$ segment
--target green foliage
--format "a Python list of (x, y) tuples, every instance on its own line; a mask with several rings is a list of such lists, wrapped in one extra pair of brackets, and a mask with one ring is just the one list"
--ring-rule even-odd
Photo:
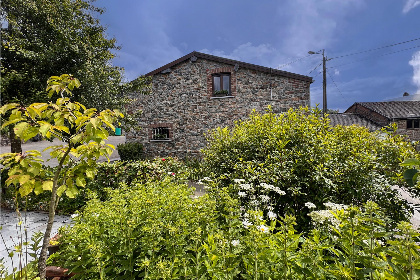
[[(80, 279), (360, 279), (418, 279), (420, 266), (419, 246), (415, 243), (420, 234), (403, 221), (397, 228), (390, 231), (385, 226), (386, 218), (376, 203), (369, 202), (361, 208), (355, 207), (340, 209), (330, 204), (336, 210), (328, 210), (314, 214), (315, 228), (305, 235), (297, 233), (295, 217), (290, 215), (269, 222), (264, 220), (260, 211), (250, 211), (241, 216), (238, 202), (230, 197), (225, 190), (216, 190), (209, 195), (194, 199), (187, 186), (174, 183), (169, 175), (164, 180), (143, 184), (134, 184), (129, 187), (110, 192), (108, 201), (91, 200), (83, 211), (75, 218), (73, 227), (62, 228), (61, 251), (53, 256), (51, 261), (77, 272)], [(335, 222), (321, 223), (323, 218), (331, 218)]]
[[(87, 184), (85, 178), (94, 178), (94, 166), (97, 158), (102, 155), (107, 156), (112, 153), (114, 147), (103, 142), (109, 136), (105, 126), (115, 129), (112, 124), (121, 113), (109, 110), (98, 112), (94, 109), (88, 109), (78, 102), (72, 103), (69, 98), (61, 97), (54, 103), (34, 103), (27, 107), (23, 107), (15, 103), (7, 104), (0, 108), (0, 114), (10, 113), (9, 120), (3, 123), (3, 128), (13, 123), (15, 134), (25, 141), (39, 134), (48, 139), (58, 138), (69, 144), (49, 147), (51, 157), (57, 159), (61, 165), (69, 166), (57, 178), (47, 177), (48, 173), (44, 170), (39, 151), (28, 151), (23, 154), (7, 153), (0, 156), (1, 162), (8, 170), (8, 178), (5, 183), (7, 187), (12, 184), (20, 186), (19, 191), (22, 196), (26, 196), (33, 191), (37, 194), (53, 189), (53, 183), (59, 186), (58, 192), (59, 196), (65, 192), (67, 196), (74, 197), (77, 193), (77, 187), (83, 187)], [(80, 81), (66, 74), (59, 77), (51, 77), (47, 90), (51, 93), (62, 93), (72, 88), (80, 86)], [(71, 156), (79, 159), (78, 164)], [(60, 167), (56, 172), (61, 172)]]
[(26, 107), (16, 103), (10, 103), (0, 107), (0, 116), (9, 115), (2, 127), (13, 125), (14, 132), (18, 138), (26, 141), (39, 134), (50, 140), (57, 138), (67, 144), (48, 147), (51, 158), (58, 160), (58, 165), (51, 177), (45, 170), (42, 164), (41, 153), (37, 151), (28, 151), (24, 153), (8, 153), (0, 155), (0, 163), (8, 172), (8, 177), (5, 182), (6, 186), (16, 185), (21, 196), (26, 196), (32, 192), (39, 194), (45, 191), (51, 191), (51, 198), (49, 202), (49, 216), (43, 240), (38, 266), (41, 279), (45, 279), (45, 273), (47, 254), (47, 248), (59, 197), (64, 193), (70, 198), (74, 198), (78, 192), (78, 188), (86, 185), (86, 178), (94, 179), (95, 173), (96, 160), (101, 156), (109, 157), (114, 148), (112, 145), (106, 144), (104, 140), (109, 136), (106, 127), (115, 130), (113, 123), (117, 118), (124, 116), (117, 110), (112, 111), (108, 109), (99, 112), (94, 108), (88, 109), (80, 103), (70, 101), (64, 94), (71, 94), (71, 90), (80, 86), (80, 82), (71, 75), (64, 74), (60, 76), (54, 76), (49, 79), (47, 89), (50, 96), (57, 94), (62, 96), (53, 103), (34, 103)]
[(243, 178), (255, 191), (248, 193), (246, 202), (252, 200), (259, 202), (263, 183), (286, 193), (282, 196), (272, 190), (268, 195), (272, 199), (275, 212), (280, 215), (287, 213), (295, 214), (299, 227), (307, 227), (309, 209), (305, 205), (306, 201), (313, 203), (318, 207), (329, 201), (339, 203), (361, 205), (369, 200), (377, 202), (394, 221), (405, 220), (409, 207), (405, 201), (401, 200), (391, 186), (400, 182), (396, 177), (401, 177), (402, 169), (399, 165), (405, 158), (414, 156), (415, 152), (409, 143), (404, 142), (401, 137), (371, 133), (365, 128), (354, 126), (341, 126), (331, 127), (328, 118), (323, 118), (319, 111), (302, 108), (298, 110), (291, 109), (286, 114), (277, 115), (270, 112), (263, 114), (253, 113), (248, 120), (236, 122), (233, 128), (218, 128), (207, 135), (208, 145), (204, 152), (204, 165), (220, 183), (219, 187), (230, 186), (232, 194), (236, 196), (239, 189), (233, 182), (233, 178)]
[(143, 146), (141, 143), (137, 142), (127, 142), (129, 143), (120, 144), (117, 146), (117, 150), (120, 157), (122, 161), (137, 160), (139, 160), (143, 158)]
[(400, 165), (405, 167), (409, 167), (409, 169), (405, 170), (403, 176), (409, 186), (412, 187), (417, 186), (417, 189), (420, 189), (420, 176), (419, 178), (420, 170), (420, 159), (411, 158), (407, 159), (402, 163)]
[[(89, 200), (94, 197), (102, 201), (108, 200), (108, 189), (119, 189), (121, 184), (130, 185), (135, 182), (144, 183), (151, 181), (159, 181), (169, 176), (174, 180), (178, 182), (184, 182), (188, 179), (189, 175), (188, 169), (185, 167), (184, 163), (174, 158), (167, 158), (163, 159), (159, 158), (158, 159), (150, 160), (126, 162), (119, 161), (111, 163), (105, 162), (96, 164), (96, 171), (94, 179), (86, 178), (86, 186), (79, 189), (77, 195), (73, 198), (64, 195), (59, 198), (60, 200), (57, 206), (56, 211), (61, 214), (72, 214), (84, 207)], [(50, 194), (46, 192), (36, 195), (32, 193), (24, 197), (20, 195), (16, 186), (12, 185), (6, 188), (5, 184), (2, 184), (6, 191), (2, 198), (2, 204), (10, 208), (25, 209), (29, 211), (36, 210), (47, 211), (50, 199)], [(46, 176), (53, 176), (57, 167), (44, 167), (44, 171), (49, 175)], [(3, 169), (2, 181), (7, 179), (7, 170)]]

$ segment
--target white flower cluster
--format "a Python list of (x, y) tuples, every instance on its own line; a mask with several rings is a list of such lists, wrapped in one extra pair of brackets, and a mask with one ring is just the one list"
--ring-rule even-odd
[(308, 214), (312, 219), (313, 223), (316, 224), (320, 225), (327, 224), (333, 224), (334, 226), (338, 226), (339, 224), (339, 222), (334, 216), (331, 212), (330, 210), (318, 210), (316, 211), (312, 211), (312, 212)]
[(307, 202), (306, 201), (305, 206), (310, 209), (316, 208), (316, 205), (311, 202)]
[(324, 207), (325, 205), (328, 209), (333, 210), (338, 210), (347, 209), (348, 207), (347, 205), (341, 204), (337, 204), (329, 202), (325, 203), (324, 202)]
[(242, 188), (241, 189), (248, 191), (251, 191), (252, 192), (256, 190), (249, 184), (240, 184), (238, 185)]
[(271, 190), (279, 194), (280, 195), (284, 195), (287, 194), (278, 187), (275, 187), (272, 185), (265, 183), (261, 183), (260, 186), (264, 189), (269, 191)]
[(231, 242), (232, 246), (236, 247), (237, 246), (241, 243), (240, 242), (239, 240), (232, 240)]

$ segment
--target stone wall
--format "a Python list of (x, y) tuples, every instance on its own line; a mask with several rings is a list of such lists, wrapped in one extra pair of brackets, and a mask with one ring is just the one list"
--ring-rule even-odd
[(397, 127), (398, 127), (396, 132), (399, 134), (404, 135), (406, 135), (409, 140), (412, 141), (420, 141), (420, 129), (416, 128), (411, 129), (407, 129), (407, 120), (398, 120), (397, 122), (396, 120)]
[[(144, 144), (146, 157), (161, 156), (176, 156), (181, 157), (198, 155), (200, 150), (206, 146), (205, 133), (210, 129), (232, 125), (234, 120), (245, 119), (254, 109), (259, 112), (264, 112), (270, 105), (274, 113), (282, 113), (292, 107), (309, 106), (310, 102), (309, 90), (310, 82), (244, 68), (236, 69), (231, 65), (198, 58), (196, 61), (188, 60), (170, 68), (166, 73), (160, 73), (153, 76), (152, 94), (144, 96), (137, 96), (137, 100), (133, 105), (133, 109), (142, 110), (142, 115), (138, 120), (142, 130), (127, 135), (127, 141), (138, 141)], [(218, 72), (230, 72), (232, 96), (218, 97), (212, 97), (211, 81), (211, 74)], [(166, 140), (151, 140), (151, 129), (159, 126), (171, 128), (170, 139)]]

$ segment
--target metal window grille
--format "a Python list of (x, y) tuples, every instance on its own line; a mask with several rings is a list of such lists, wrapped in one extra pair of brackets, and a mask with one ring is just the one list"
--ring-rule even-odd
[(152, 140), (165, 140), (169, 139), (169, 128), (167, 127), (155, 127), (157, 128), (153, 128), (152, 135)]

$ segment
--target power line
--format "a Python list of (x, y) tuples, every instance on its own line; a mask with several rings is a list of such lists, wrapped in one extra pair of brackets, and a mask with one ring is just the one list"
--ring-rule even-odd
[(310, 74), (320, 66), (321, 66), (323, 62), (320, 63), (307, 74), (309, 75)]
[(294, 60), (284, 64), (278, 66), (277, 69), (280, 70), (280, 69), (292, 64), (302, 60), (310, 56), (310, 54), (307, 55), (303, 57), (300, 57)]
[(328, 67), (331, 68), (336, 68), (338, 67), (347, 65), (352, 64), (358, 62), (360, 62), (373, 59), (384, 56), (390, 55), (401, 52), (417, 48), (420, 48), (420, 45), (409, 48), (403, 49), (398, 51), (392, 52), (385, 54), (373, 57), (363, 59), (355, 60), (351, 62), (334, 66)]
[(339, 89), (332, 76), (329, 72), (328, 70), (327, 72), (330, 78), (334, 84), (337, 89), (344, 100), (345, 102), (349, 103), (347, 99), (345, 98), (340, 89)]
[(399, 45), (411, 42), (418, 40), (420, 40), (420, 38), (416, 38), (411, 40), (410, 40), (393, 44), (376, 48), (363, 51), (352, 53), (344, 55), (331, 58), (329, 59), (336, 59), (350, 56), (359, 54), (373, 51), (382, 49)]

